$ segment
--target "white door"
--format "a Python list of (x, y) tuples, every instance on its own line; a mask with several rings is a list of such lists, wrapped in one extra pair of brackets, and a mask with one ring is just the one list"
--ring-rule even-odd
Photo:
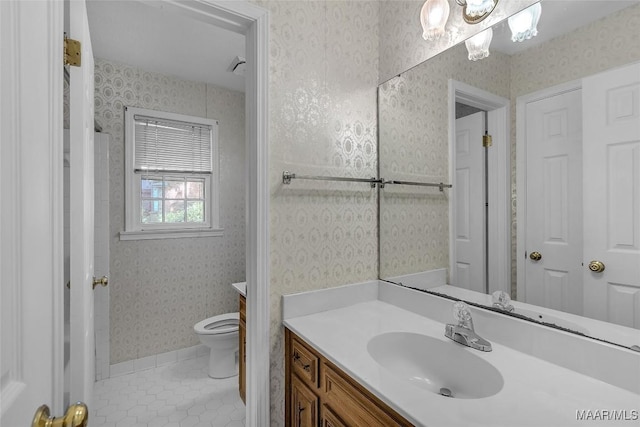
[(485, 218), (484, 187), (485, 173), (482, 141), (485, 125), (485, 112), (479, 112), (456, 120), (455, 173), (455, 239), (456, 251), (455, 270), (453, 278), (453, 285), (480, 292), (485, 293)]
[[(584, 100), (584, 131), (585, 135), (584, 158), (584, 287), (584, 311), (587, 316), (631, 327), (640, 328), (640, 63), (631, 65), (586, 78), (583, 82)], [(591, 261), (601, 261), (606, 269), (602, 272), (593, 272), (587, 269)]]
[(525, 302), (581, 315), (582, 286), (582, 124), (581, 91), (575, 90), (526, 104), (526, 201), (526, 244), (527, 258), (525, 262), (526, 287), (525, 292)]
[(63, 331), (63, 189), (62, 94), (63, 80), (61, 55), (63, 12), (62, 4), (55, 2), (34, 2), (0, 1), (0, 44), (3, 57), (0, 64), (0, 189), (2, 196), (0, 207), (0, 422), (3, 427), (30, 426), (37, 407), (46, 403), (56, 413), (62, 411)]
[(71, 284), (70, 299), (70, 402), (82, 401), (90, 407), (95, 377), (94, 295), (93, 289), (94, 267), (94, 64), (85, 2), (77, 0), (67, 1), (69, 9), (69, 38), (81, 41), (82, 51), (81, 67), (70, 67), (70, 242), (70, 280)]

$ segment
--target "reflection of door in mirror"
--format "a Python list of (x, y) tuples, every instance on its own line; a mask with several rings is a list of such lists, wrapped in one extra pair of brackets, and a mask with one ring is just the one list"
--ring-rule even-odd
[(640, 90), (640, 64), (636, 63), (519, 98), (518, 108), (526, 110), (519, 117), (518, 127), (524, 136), (526, 161), (520, 163), (525, 181), (519, 199), (524, 209), (524, 227), (518, 237), (524, 241), (525, 256), (518, 259), (519, 268), (518, 297), (526, 302), (636, 328), (640, 327), (640, 144), (640, 114), (638, 102)]
[(481, 143), (486, 124), (486, 112), (482, 111), (467, 115), (460, 112), (471, 108), (461, 108), (464, 104), (457, 103), (456, 110), (455, 131), (455, 207), (455, 234), (452, 241), (455, 245), (456, 258), (452, 268), (450, 281), (452, 285), (479, 292), (485, 292), (486, 279), (485, 244), (486, 217), (484, 207), (486, 198), (485, 189), (485, 153)]
[(449, 121), (450, 129), (449, 148), (452, 189), (449, 197), (450, 220), (449, 240), (450, 258), (450, 285), (482, 293), (491, 293), (498, 291), (510, 292), (510, 270), (508, 218), (510, 196), (509, 187), (509, 129), (509, 99), (456, 80), (449, 80)]
[[(584, 163), (585, 184), (584, 199), (584, 259), (585, 315), (614, 323), (640, 329), (640, 62), (583, 79), (585, 136)], [(602, 270), (593, 267), (595, 261), (601, 263)]]
[(520, 300), (532, 304), (582, 315), (582, 269), (580, 264), (582, 256), (582, 116), (581, 93), (580, 89), (558, 94), (555, 90), (543, 92), (542, 98), (526, 104), (524, 129), (526, 150), (526, 233), (524, 237), (528, 253), (524, 262), (525, 272), (524, 282), (520, 288), (524, 291), (518, 294)]

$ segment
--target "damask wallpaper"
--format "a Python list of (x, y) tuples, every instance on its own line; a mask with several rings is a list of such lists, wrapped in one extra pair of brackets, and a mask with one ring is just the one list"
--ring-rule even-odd
[[(449, 182), (448, 157), (448, 80), (452, 78), (509, 99), (509, 56), (493, 51), (488, 58), (476, 62), (468, 61), (466, 48), (463, 43), (382, 84), (379, 91), (380, 176), (389, 179), (425, 182)], [(394, 186), (390, 185), (381, 190), (380, 213), (380, 277), (389, 277), (449, 267), (449, 226), (448, 191), (441, 192), (436, 188)]]
[(450, 14), (446, 29), (446, 33), (440, 40), (427, 42), (422, 37), (422, 29), (420, 21), (420, 11), (424, 2), (423, 0), (389, 0), (380, 2), (380, 73), (379, 78), (380, 84), (459, 43), (534, 3), (539, 0), (501, 0), (488, 18), (475, 25), (468, 25), (463, 21), (461, 12), (462, 8), (453, 0), (448, 0), (450, 5)]
[(284, 426), (284, 339), (281, 315), (281, 296), (285, 294), (358, 282), (377, 278), (377, 191), (367, 184), (294, 180), (288, 185), (282, 185), (282, 170), (300, 174), (363, 177), (377, 176), (376, 88), (378, 79), (378, 41), (379, 3), (375, 1), (264, 1), (257, 3), (270, 11), (270, 161), (271, 209), (271, 406), (272, 426)]
[[(193, 324), (209, 316), (237, 310), (237, 295), (230, 283), (245, 280), (245, 228), (244, 155), (245, 151), (244, 94), (223, 89), (207, 84), (182, 80), (102, 59), (96, 59), (95, 74), (95, 104), (96, 118), (105, 132), (111, 134), (110, 157), (110, 310), (111, 364), (196, 345), (198, 340), (193, 331)], [(120, 241), (119, 232), (124, 229), (124, 105), (218, 119), (220, 152), (220, 216), (224, 237), (184, 239)]]

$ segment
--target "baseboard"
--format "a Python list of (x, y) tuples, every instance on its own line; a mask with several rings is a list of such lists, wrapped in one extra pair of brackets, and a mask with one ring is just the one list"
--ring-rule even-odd
[(181, 349), (158, 354), (110, 365), (108, 375), (102, 379), (115, 377), (167, 365), (181, 361), (191, 359), (208, 354), (209, 350), (206, 346), (199, 344), (194, 346)]

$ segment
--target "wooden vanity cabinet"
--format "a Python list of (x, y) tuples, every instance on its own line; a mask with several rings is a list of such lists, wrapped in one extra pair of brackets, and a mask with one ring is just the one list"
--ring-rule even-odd
[(243, 402), (246, 403), (246, 300), (244, 296), (240, 295), (239, 298), (239, 351), (238, 355), (239, 371), (238, 379), (239, 383), (239, 393)]
[(285, 422), (287, 426), (300, 427), (308, 426), (315, 427), (368, 427), (413, 426), (409, 422), (358, 383), (310, 347), (304, 341), (289, 330), (285, 328), (285, 381), (286, 407)]

